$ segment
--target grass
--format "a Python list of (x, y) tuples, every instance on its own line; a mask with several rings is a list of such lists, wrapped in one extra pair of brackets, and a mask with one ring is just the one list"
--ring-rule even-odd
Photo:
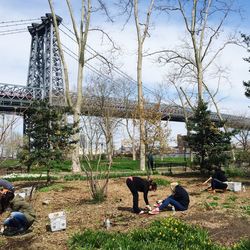
[(227, 199), (229, 202), (235, 202), (238, 197), (234, 195), (229, 196)]
[(0, 168), (5, 168), (17, 166), (19, 163), (19, 161), (17, 160), (10, 159), (6, 159), (4, 160), (0, 160)]
[(211, 198), (213, 198), (213, 200), (220, 200), (220, 197), (216, 196), (215, 196)]
[[(139, 167), (139, 160), (135, 160), (134, 162), (131, 158), (114, 158), (112, 163), (111, 170), (112, 171), (136, 171), (140, 170)], [(107, 160), (101, 160), (100, 163), (99, 168), (104, 169), (104, 170), (107, 168), (108, 162)], [(97, 169), (97, 165), (98, 161), (96, 160), (91, 160), (90, 162), (91, 166), (94, 171)], [(82, 161), (82, 165), (83, 163), (85, 167), (87, 167), (87, 163), (86, 161)]]
[(207, 209), (211, 209), (217, 207), (219, 205), (218, 202), (213, 202), (215, 201), (209, 202), (205, 201), (204, 204), (205, 208)]
[(39, 192), (44, 192), (55, 191), (60, 192), (64, 190), (65, 188), (65, 186), (61, 184), (52, 184), (52, 185), (44, 187), (38, 189)]
[(233, 208), (234, 207), (232, 203), (224, 202), (226, 203), (223, 203), (221, 204), (223, 208)]
[(158, 186), (169, 186), (171, 182), (167, 180), (159, 178), (155, 178), (152, 180), (156, 182)]
[[(4, 176), (1, 177), (11, 182), (20, 181), (34, 181), (43, 180), (47, 180), (47, 175), (45, 174), (44, 173), (41, 177), (40, 174), (24, 174), (20, 173), (22, 174), (12, 174)], [(59, 179), (58, 177), (54, 176), (50, 176), (51, 180), (55, 180)]]
[(186, 159), (183, 157), (166, 157), (162, 159), (161, 158), (157, 158), (156, 157), (155, 162), (164, 162), (179, 163), (185, 163), (190, 159)]
[(238, 250), (249, 249), (250, 241), (241, 241), (232, 247), (225, 247), (212, 242), (207, 233), (204, 229), (187, 224), (176, 218), (171, 217), (155, 221), (147, 228), (137, 229), (127, 233), (116, 232), (112, 232), (101, 230), (86, 230), (82, 232), (79, 232), (73, 235), (68, 242), (69, 249), (79, 249), (92, 250), (96, 249), (109, 250), (113, 249), (128, 250), (138, 250), (136, 249), (150, 250), (154, 249), (161, 250), (177, 250), (181, 249), (186, 250), (227, 250), (231, 249), (234, 250)]
[(244, 212), (248, 215), (250, 215), (250, 206), (248, 205), (244, 206), (241, 206), (241, 210), (242, 208)]
[[(122, 173), (123, 172), (115, 173), (110, 173), (109, 178), (118, 178), (122, 177), (137, 176), (147, 176), (147, 172), (139, 171), (132, 171), (134, 172)], [(87, 178), (86, 176), (79, 174), (72, 174), (70, 175), (65, 175), (64, 178), (65, 181), (84, 180), (88, 179)], [(98, 174), (97, 178), (101, 179), (105, 178), (105, 176)], [(154, 174), (158, 175), (159, 174), (158, 172), (154, 172)]]
[(232, 177), (242, 177), (246, 176), (247, 173), (242, 169), (235, 167), (228, 167), (230, 168), (225, 168), (226, 177), (227, 175), (229, 178)]

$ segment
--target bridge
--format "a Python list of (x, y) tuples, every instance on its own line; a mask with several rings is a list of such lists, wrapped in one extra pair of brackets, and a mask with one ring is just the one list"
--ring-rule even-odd
[[(45, 98), (49, 99), (51, 103), (57, 103), (64, 99), (64, 85), (61, 61), (59, 55), (58, 46), (56, 38), (51, 14), (47, 14), (41, 18), (42, 23), (33, 23), (28, 28), (32, 38), (31, 43), (31, 51), (30, 56), (27, 82), (26, 86), (22, 85), (9, 84), (5, 83), (0, 83), (0, 112), (22, 115), (35, 100), (41, 100)], [(113, 110), (112, 114), (117, 117), (132, 117), (132, 113), (138, 102), (132, 99), (127, 105), (117, 98), (113, 98), (105, 102), (106, 107)], [(162, 114), (162, 120), (184, 122), (185, 118), (182, 106), (175, 105), (161, 104), (160, 110)], [(227, 125), (233, 128), (237, 128), (250, 129), (250, 118), (226, 114), (222, 114), (222, 118), (227, 121)], [(100, 115), (95, 104), (98, 97), (90, 96), (84, 96), (85, 101), (82, 107), (82, 114), (91, 113), (94, 115)], [(216, 113), (212, 112), (211, 117), (213, 121), (219, 121), (219, 117)], [(57, 16), (58, 25), (62, 22), (62, 18)], [(188, 116), (192, 117), (192, 111), (187, 109)], [(153, 104), (147, 104), (145, 109), (152, 107)], [(72, 94), (72, 99), (74, 99), (74, 94)]]
[[(8, 84), (4, 83), (0, 83), (0, 112), (13, 113), (21, 115), (35, 100), (41, 100), (45, 97), (44, 89), (33, 87), (28, 87), (20, 85)], [(123, 118), (132, 117), (132, 113), (138, 102), (132, 100), (128, 103), (124, 103), (118, 99), (113, 98), (105, 103), (106, 107), (113, 110), (112, 115)], [(162, 114), (162, 121), (171, 121), (184, 122), (185, 120), (183, 109), (181, 106), (173, 105), (161, 104), (160, 110)], [(250, 129), (250, 118), (243, 117), (226, 114), (222, 114), (222, 118), (227, 121), (228, 126), (233, 128), (237, 128)], [(84, 101), (82, 108), (82, 113), (84, 114), (91, 113), (95, 115), (100, 115), (100, 111), (98, 111), (98, 106), (96, 105), (98, 97), (91, 96), (84, 97)], [(65, 100), (63, 95), (52, 96), (53, 103), (62, 104), (61, 100)], [(211, 117), (213, 121), (220, 121), (217, 113), (212, 112)], [(192, 115), (192, 111), (190, 109), (187, 113), (190, 118)], [(154, 104), (147, 104), (145, 108), (151, 108)], [(74, 99), (74, 95), (72, 95), (72, 99)]]

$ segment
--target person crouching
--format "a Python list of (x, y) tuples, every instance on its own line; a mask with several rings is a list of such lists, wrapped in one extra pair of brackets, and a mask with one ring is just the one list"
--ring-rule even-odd
[[(183, 211), (188, 209), (189, 204), (190, 200), (189, 199), (189, 195), (187, 191), (180, 185), (176, 182), (174, 182), (170, 184), (171, 192), (172, 190), (172, 195), (168, 196), (165, 200), (161, 201), (163, 202), (157, 205), (159, 206), (157, 207), (150, 212), (148, 213), (153, 215), (155, 214), (157, 214), (161, 211), (167, 208), (172, 209), (172, 208), (173, 206), (176, 211)], [(169, 207), (170, 204), (172, 207)]]
[(149, 209), (151, 209), (148, 199), (148, 192), (151, 191), (156, 191), (157, 189), (157, 184), (150, 179), (147, 180), (139, 177), (129, 177), (126, 179), (126, 183), (131, 192), (133, 196), (133, 209), (134, 213), (140, 214), (144, 212), (138, 207), (139, 197), (139, 196), (138, 192), (142, 192), (146, 206)]
[(10, 208), (11, 212), (10, 216), (3, 222), (4, 228), (4, 230), (2, 234), (8, 236), (12, 236), (20, 234), (24, 234), (28, 230), (35, 220), (36, 216), (34, 211), (31, 205), (27, 202), (26, 202), (21, 196), (17, 195), (14, 198), (13, 196), (8, 199), (6, 199), (6, 203), (7, 203), (5, 207)]

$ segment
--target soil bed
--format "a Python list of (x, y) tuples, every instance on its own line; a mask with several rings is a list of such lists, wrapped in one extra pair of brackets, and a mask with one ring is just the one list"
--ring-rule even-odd
[[(246, 192), (231, 192), (211, 194), (204, 190), (204, 186), (197, 185), (203, 181), (194, 177), (184, 178), (178, 178), (162, 176), (156, 177), (172, 181), (180, 181), (183, 186), (186, 187), (190, 194), (191, 201), (189, 210), (185, 212), (176, 212), (174, 216), (171, 211), (165, 211), (156, 216), (144, 215), (136, 215), (131, 212), (132, 197), (125, 183), (125, 178), (120, 178), (111, 180), (108, 188), (108, 197), (106, 201), (100, 204), (96, 204), (92, 202), (86, 181), (56, 182), (60, 188), (56, 191), (40, 192), (35, 192), (33, 196), (32, 202), (37, 214), (37, 219), (32, 228), (32, 232), (22, 236), (8, 237), (1, 236), (1, 240), (6, 244), (0, 249), (18, 249), (33, 250), (46, 249), (51, 250), (55, 249), (60, 250), (67, 249), (67, 241), (72, 234), (87, 228), (98, 229), (104, 229), (103, 222), (105, 218), (109, 218), (113, 224), (110, 230), (124, 232), (137, 228), (145, 227), (154, 220), (162, 217), (171, 216), (179, 217), (189, 223), (195, 224), (207, 229), (213, 240), (225, 245), (230, 245), (237, 241), (243, 237), (249, 237), (250, 233), (250, 218), (249, 211), (244, 209), (250, 207), (250, 194), (249, 190), (250, 186), (246, 186)], [(67, 228), (63, 231), (51, 232), (49, 224), (48, 214), (59, 211), (65, 211), (67, 219)], [(149, 192), (149, 200), (152, 205), (156, 200), (164, 198), (170, 194), (169, 187), (159, 187), (157, 192)], [(15, 183), (18, 189), (24, 185), (29, 186), (28, 182)], [(142, 195), (140, 193), (140, 202), (141, 208), (145, 206)], [(7, 213), (2, 215), (2, 221), (7, 215)]]

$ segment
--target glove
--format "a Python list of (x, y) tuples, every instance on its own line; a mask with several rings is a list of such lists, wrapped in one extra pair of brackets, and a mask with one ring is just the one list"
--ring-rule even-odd
[(146, 205), (145, 210), (149, 211), (153, 210), (152, 209), (150, 205)]

